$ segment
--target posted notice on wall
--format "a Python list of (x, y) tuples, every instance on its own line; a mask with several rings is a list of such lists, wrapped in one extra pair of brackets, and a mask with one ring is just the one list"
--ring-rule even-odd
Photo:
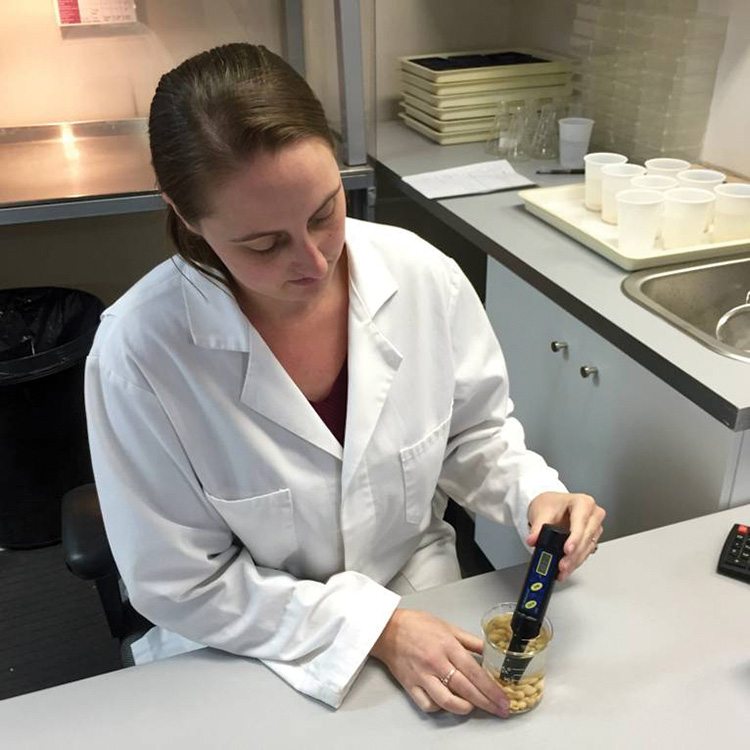
[(58, 24), (60, 26), (95, 25), (133, 23), (137, 22), (137, 10), (134, 0), (53, 0)]

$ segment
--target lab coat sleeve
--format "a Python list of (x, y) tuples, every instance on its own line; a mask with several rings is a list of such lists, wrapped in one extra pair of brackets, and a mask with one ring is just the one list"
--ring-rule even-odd
[(512, 414), (507, 369), (499, 344), (482, 305), (472, 286), (452, 260), (453, 271), (450, 319), (455, 378), (455, 387), (451, 428), (439, 486), (452, 498), (469, 509), (505, 525), (513, 522), (524, 544), (528, 531), (527, 507), (537, 495), (546, 491), (567, 492), (556, 471), (547, 465), (543, 458), (526, 447), (522, 425)]
[(333, 576), (326, 582), (299, 580), (286, 573), (256, 566), (249, 551), (235, 542), (230, 528), (209, 504), (174, 429), (154, 392), (126, 381), (101, 365), (97, 357), (89, 356), (86, 375), (86, 405), (91, 452), (99, 498), (112, 551), (134, 607), (153, 622), (188, 639), (243, 656), (258, 658), (295, 688), (336, 708), (341, 702), (372, 647), (399, 602), (399, 597), (360, 573), (347, 571)]

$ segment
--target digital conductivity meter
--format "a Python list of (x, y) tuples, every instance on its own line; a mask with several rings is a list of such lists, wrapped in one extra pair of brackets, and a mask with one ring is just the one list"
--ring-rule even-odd
[(539, 534), (536, 546), (529, 565), (521, 593), (511, 620), (512, 635), (508, 648), (510, 653), (506, 655), (501, 668), (501, 679), (516, 682), (521, 678), (529, 660), (512, 654), (523, 654), (529, 641), (539, 635), (558, 571), (559, 562), (564, 555), (563, 547), (569, 536), (569, 531), (544, 523)]

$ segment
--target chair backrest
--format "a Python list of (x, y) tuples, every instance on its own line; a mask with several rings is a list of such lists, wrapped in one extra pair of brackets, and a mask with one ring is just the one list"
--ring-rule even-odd
[(111, 634), (121, 641), (130, 640), (152, 627), (152, 623), (137, 612), (122, 594), (120, 576), (107, 539), (95, 484), (86, 484), (69, 491), (62, 497), (62, 543), (65, 561), (69, 570), (79, 578), (95, 582)]

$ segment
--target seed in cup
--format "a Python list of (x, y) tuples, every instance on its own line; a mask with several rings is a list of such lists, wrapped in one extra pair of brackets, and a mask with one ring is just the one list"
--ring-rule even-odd
[(484, 625), (485, 639), (492, 647), (492, 660), (485, 655), (484, 666), (508, 697), (510, 713), (515, 714), (525, 713), (535, 707), (542, 698), (544, 691), (544, 660), (539, 658), (551, 639), (551, 630), (546, 622), (538, 636), (528, 642), (523, 656), (529, 659), (529, 664), (522, 678), (516, 682), (505, 680), (501, 677), (501, 667), (512, 636), (511, 624), (512, 612), (505, 612), (490, 618)]

